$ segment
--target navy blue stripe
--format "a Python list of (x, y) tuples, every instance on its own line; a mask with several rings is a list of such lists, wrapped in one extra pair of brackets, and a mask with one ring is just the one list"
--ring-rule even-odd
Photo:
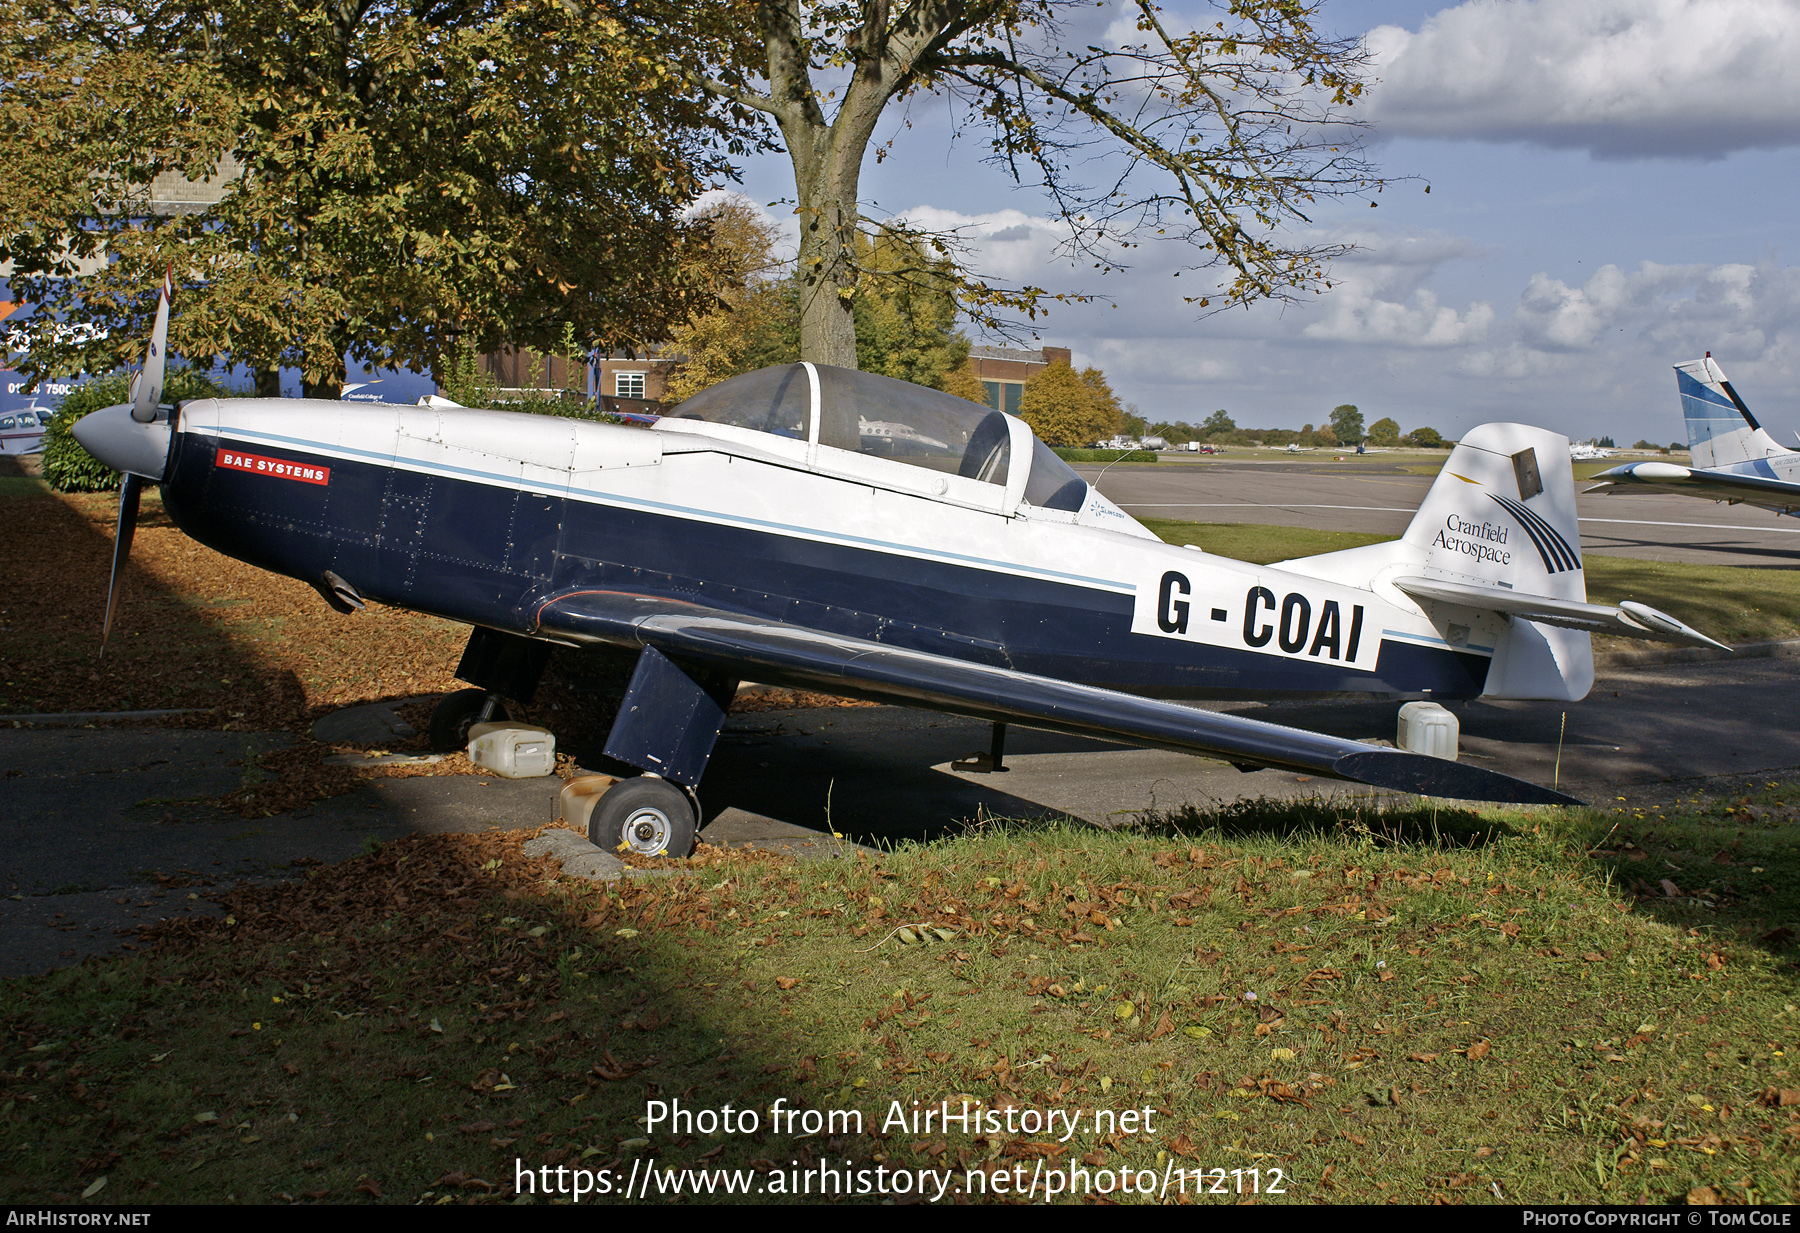
[(1550, 548), (1552, 553), (1562, 564), (1563, 568), (1574, 568), (1578, 563), (1566, 540), (1558, 530), (1535, 512), (1522, 504), (1507, 498), (1496, 496), (1497, 500), (1523, 523), (1536, 528)]

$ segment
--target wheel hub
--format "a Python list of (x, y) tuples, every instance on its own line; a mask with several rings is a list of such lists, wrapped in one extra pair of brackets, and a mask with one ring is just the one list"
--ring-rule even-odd
[(637, 855), (653, 857), (665, 854), (674, 829), (673, 825), (667, 815), (656, 809), (645, 807), (634, 811), (627, 820), (623, 828), (623, 837), (630, 850)]

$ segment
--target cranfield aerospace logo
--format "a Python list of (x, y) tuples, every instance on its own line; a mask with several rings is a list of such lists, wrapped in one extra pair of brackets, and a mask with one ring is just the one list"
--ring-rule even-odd
[(1471, 556), (1478, 561), (1490, 561), (1503, 566), (1511, 563), (1511, 552), (1505, 547), (1510, 528), (1485, 522), (1473, 523), (1454, 512), (1446, 517), (1445, 527), (1438, 532), (1433, 546)]
[[(1450, 513), (1433, 541), (1433, 546), (1470, 556), (1473, 560), (1492, 562), (1503, 566), (1510, 565), (1512, 556), (1508, 543), (1511, 527), (1485, 522), (1475, 523), (1459, 514)], [(1517, 501), (1489, 493), (1490, 497), (1516, 518), (1537, 551), (1547, 572), (1551, 574), (1581, 567), (1580, 557), (1563, 535), (1543, 518)]]

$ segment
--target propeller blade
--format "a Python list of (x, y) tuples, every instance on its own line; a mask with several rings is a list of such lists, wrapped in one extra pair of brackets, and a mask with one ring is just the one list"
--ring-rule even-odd
[(171, 293), (171, 273), (166, 271), (151, 339), (143, 369), (133, 386), (132, 418), (141, 423), (152, 423), (162, 399), (165, 380), (165, 365)]
[(115, 613), (122, 572), (128, 557), (135, 530), (144, 480), (136, 474), (125, 473), (120, 490), (120, 499), (113, 560), (100, 654), (103, 655)]

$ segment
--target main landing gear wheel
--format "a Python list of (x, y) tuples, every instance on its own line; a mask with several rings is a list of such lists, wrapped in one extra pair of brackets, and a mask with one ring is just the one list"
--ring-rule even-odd
[[(445, 753), (460, 751), (467, 747), (471, 727), (476, 723), (489, 695), (482, 689), (465, 689), (449, 694), (436, 705), (429, 720), (428, 733), (430, 747), (434, 752)], [(497, 721), (510, 719), (505, 702), (498, 702), (489, 719)]]
[(621, 782), (605, 792), (596, 804), (589, 821), (589, 840), (604, 851), (651, 857), (679, 858), (688, 856), (695, 847), (696, 815), (693, 801), (681, 787), (656, 776), (646, 775)]

